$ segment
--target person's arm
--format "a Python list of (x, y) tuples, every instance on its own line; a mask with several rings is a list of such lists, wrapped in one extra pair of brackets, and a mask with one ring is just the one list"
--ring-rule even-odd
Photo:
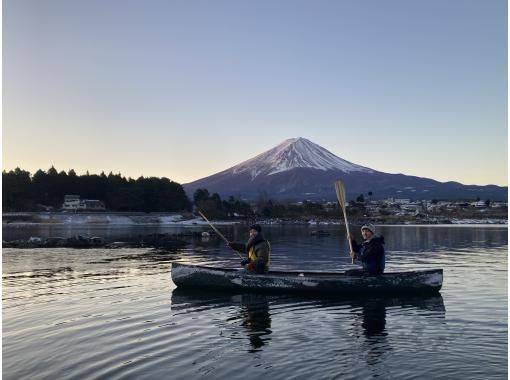
[(354, 253), (359, 254), (360, 251), (362, 247), (362, 245), (357, 243), (355, 239), (351, 238), (351, 242), (352, 248), (354, 252)]
[[(232, 241), (228, 241), (227, 246), (232, 249), (242, 254), (245, 254), (246, 250), (246, 245), (243, 243), (239, 243)], [(248, 264), (250, 263), (250, 261), (249, 257), (247, 257), (240, 262), (241, 266), (244, 267)]]

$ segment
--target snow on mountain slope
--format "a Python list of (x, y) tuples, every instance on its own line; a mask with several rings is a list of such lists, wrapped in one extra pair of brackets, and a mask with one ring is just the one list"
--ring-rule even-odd
[(342, 159), (318, 145), (304, 138), (293, 138), (286, 140), (277, 146), (253, 158), (243, 162), (225, 171), (224, 173), (239, 174), (247, 172), (250, 173), (252, 180), (261, 174), (266, 175), (270, 175), (286, 171), (297, 168), (312, 168), (324, 171), (331, 170), (339, 170), (345, 173), (358, 172), (373, 173), (371, 169), (357, 165)]
[(393, 174), (381, 172), (345, 161), (323, 148), (304, 138), (295, 138), (286, 140), (277, 146), (251, 159), (225, 170), (183, 185), (188, 195), (192, 198), (196, 189), (206, 189), (211, 193), (217, 193), (223, 197), (232, 196), (249, 200), (259, 199), (264, 194), (275, 199), (294, 200), (312, 199), (317, 200), (335, 200), (334, 181), (341, 180), (346, 184), (347, 196), (351, 199), (370, 191), (379, 199), (390, 197), (412, 199), (470, 199), (475, 196), (486, 199), (507, 199), (508, 187), (484, 186), (468, 186), (453, 182), (442, 183), (431, 179), (401, 174)]

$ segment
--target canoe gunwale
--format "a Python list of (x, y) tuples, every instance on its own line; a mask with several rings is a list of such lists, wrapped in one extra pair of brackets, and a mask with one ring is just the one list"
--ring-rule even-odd
[[(395, 272), (386, 272), (381, 275), (370, 276), (366, 275), (351, 275), (347, 276), (344, 272), (334, 272), (312, 271), (270, 271), (266, 274), (257, 274), (249, 273), (250, 276), (267, 278), (268, 277), (301, 277), (334, 278), (342, 277), (357, 278), (376, 277), (380, 276), (384, 277), (416, 274), (425, 274), (442, 273), (443, 269), (429, 269), (427, 270)], [(229, 268), (209, 267), (198, 265), (194, 265), (177, 263), (173, 263), (172, 266), (180, 266), (187, 267), (199, 270), (211, 271), (215, 271), (222, 273), (242, 274), (238, 268)]]
[(435, 269), (419, 271), (392, 272), (374, 276), (363, 275), (355, 276), (348, 276), (341, 272), (270, 272), (266, 274), (250, 274), (244, 273), (237, 269), (208, 267), (196, 265), (173, 263), (171, 272), (173, 281), (178, 287), (189, 288), (199, 288), (203, 290), (213, 289), (257, 291), (268, 292), (319, 292), (354, 294), (366, 292), (425, 293), (436, 293), (442, 288), (443, 274), (443, 269)]

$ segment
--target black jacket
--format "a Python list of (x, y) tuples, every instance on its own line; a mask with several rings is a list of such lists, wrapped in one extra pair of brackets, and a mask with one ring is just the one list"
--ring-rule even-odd
[(353, 249), (356, 254), (356, 258), (361, 261), (364, 269), (366, 271), (370, 274), (381, 274), (384, 272), (385, 262), (384, 237), (373, 237), (369, 240), (359, 244), (354, 240), (351, 241)]

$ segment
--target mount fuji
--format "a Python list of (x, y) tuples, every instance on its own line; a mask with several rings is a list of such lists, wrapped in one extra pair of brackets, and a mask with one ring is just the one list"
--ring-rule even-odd
[(217, 193), (224, 197), (233, 196), (249, 200), (254, 200), (262, 196), (268, 198), (284, 200), (336, 200), (334, 181), (341, 180), (345, 183), (348, 199), (372, 192), (374, 200), (388, 197), (417, 199), (474, 199), (507, 200), (507, 187), (466, 185), (455, 182), (444, 183), (421, 177), (384, 173), (346, 161), (311, 141), (301, 137), (288, 139), (271, 149), (237, 165), (216, 174), (182, 185), (191, 198), (198, 188), (205, 188), (211, 193)]

